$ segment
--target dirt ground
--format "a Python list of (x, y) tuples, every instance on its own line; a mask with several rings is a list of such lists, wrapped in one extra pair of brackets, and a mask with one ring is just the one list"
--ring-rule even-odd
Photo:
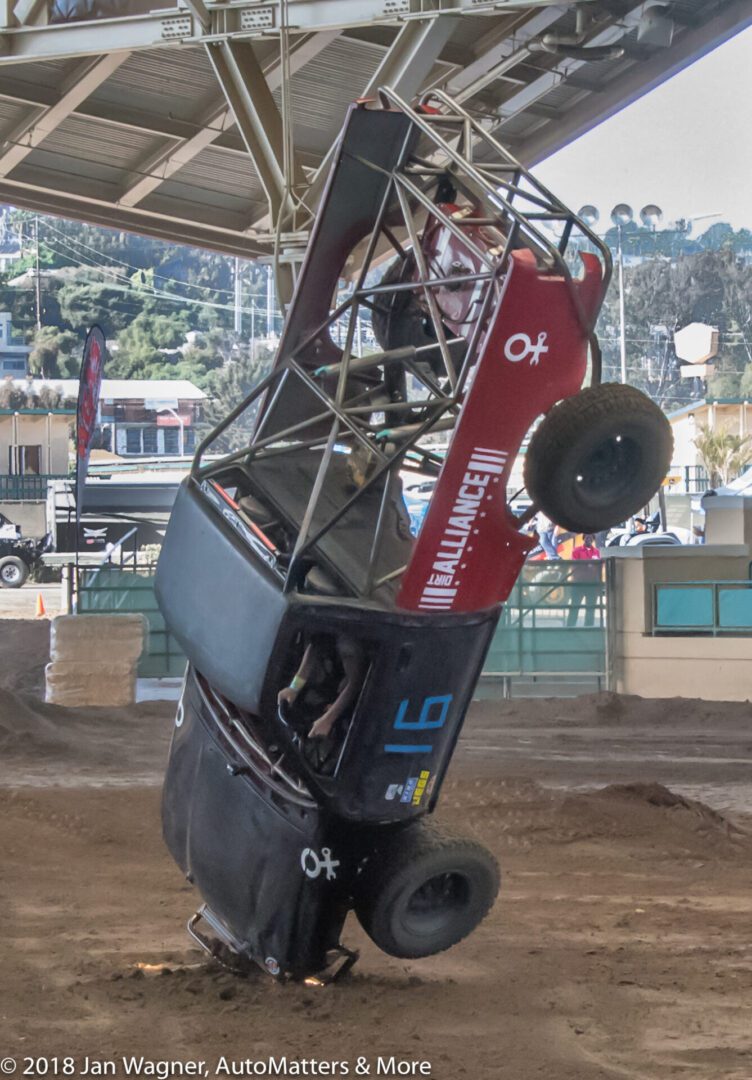
[(491, 915), (468, 940), (441, 956), (418, 962), (395, 961), (376, 950), (353, 920), (344, 939), (362, 950), (353, 975), (332, 987), (279, 986), (264, 974), (242, 981), (207, 963), (188, 941), (183, 925), (198, 901), (161, 844), (158, 788), (169, 741), (173, 704), (152, 703), (125, 710), (86, 709), (77, 714), (39, 703), (45, 643), (42, 623), (0, 623), (0, 900), (5, 917), (0, 970), (0, 1056), (66, 1056), (116, 1061), (129, 1054), (153, 1060), (206, 1060), (210, 1077), (220, 1056), (239, 1061), (280, 1057), (348, 1061), (384, 1055), (431, 1062), (431, 1077), (578, 1080), (601, 1078), (747, 1080), (752, 1076), (752, 777), (752, 705), (683, 701), (655, 702), (605, 695), (569, 701), (519, 701), (475, 706), (443, 793), (439, 814), (446, 824), (481, 840), (495, 853), (504, 873), (503, 890)]

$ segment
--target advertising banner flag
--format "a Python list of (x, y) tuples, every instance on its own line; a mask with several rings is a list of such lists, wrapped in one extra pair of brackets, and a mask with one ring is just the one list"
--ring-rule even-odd
[(80, 524), (85, 484), (88, 469), (91, 444), (95, 432), (106, 348), (105, 337), (101, 328), (95, 324), (89, 331), (86, 338), (80, 375), (77, 409), (76, 448), (76, 520)]

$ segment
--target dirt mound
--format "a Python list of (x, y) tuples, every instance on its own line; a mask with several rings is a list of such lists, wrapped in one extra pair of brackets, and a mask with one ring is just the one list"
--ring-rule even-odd
[(752, 837), (728, 818), (700, 801), (685, 797), (658, 783), (634, 783), (611, 785), (594, 792), (567, 796), (562, 802), (556, 828), (558, 834), (571, 840), (591, 840), (642, 839), (646, 850), (655, 853), (691, 854), (698, 857), (709, 858), (741, 845), (745, 849), (752, 847)]
[(44, 670), (49, 658), (49, 642), (50, 624), (47, 619), (32, 620), (12, 619), (0, 619), (0, 687), (16, 693), (32, 694), (41, 698), (44, 696)]
[(749, 701), (743, 702), (708, 701), (686, 698), (647, 699), (634, 695), (624, 695), (611, 692), (602, 692), (569, 699), (555, 698), (519, 699), (508, 701), (474, 701), (468, 715), (471, 728), (556, 726), (563, 729), (571, 726), (584, 727), (606, 727), (611, 726), (660, 728), (683, 724), (712, 725), (734, 723), (748, 724), (752, 718), (752, 705)]
[(66, 734), (48, 713), (48, 707), (33, 699), (15, 694), (5, 689), (0, 689), (0, 750), (5, 755), (16, 753), (30, 754), (34, 753), (59, 755), (65, 752), (69, 741)]
[(743, 836), (743, 832), (726, 817), (699, 800), (691, 799), (681, 795), (658, 783), (630, 783), (632, 784), (610, 785), (596, 793), (600, 798), (630, 800), (673, 811), (681, 815), (689, 814), (709, 830), (716, 829), (728, 835), (736, 833)]
[(631, 783), (611, 785), (595, 790), (568, 794), (525, 780), (448, 780), (444, 787), (438, 813), (455, 823), (459, 830), (490, 846), (502, 860), (506, 851), (529, 851), (539, 847), (578, 844), (590, 845), (594, 856), (607, 851), (614, 842), (640, 842), (647, 857), (684, 856), (705, 860), (714, 857), (733, 857), (742, 849), (747, 859), (752, 853), (752, 837), (730, 819), (703, 803), (677, 793), (658, 783)]
[(95, 782), (121, 782), (160, 783), (163, 774), (175, 705), (168, 701), (145, 702), (122, 708), (90, 708), (74, 709), (46, 704), (32, 697), (0, 689), (0, 784), (12, 786), (40, 782), (46, 777), (56, 783)]

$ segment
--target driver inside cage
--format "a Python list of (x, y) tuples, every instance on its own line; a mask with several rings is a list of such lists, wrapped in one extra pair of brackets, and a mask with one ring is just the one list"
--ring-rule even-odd
[(360, 645), (352, 638), (345, 634), (329, 635), (316, 635), (306, 646), (300, 666), (288, 686), (279, 691), (277, 703), (293, 706), (305, 689), (314, 697), (321, 697), (336, 679), (337, 696), (327, 704), (308, 732), (308, 738), (324, 740), (330, 735), (337, 721), (355, 701), (362, 685), (364, 668), (364, 656)]

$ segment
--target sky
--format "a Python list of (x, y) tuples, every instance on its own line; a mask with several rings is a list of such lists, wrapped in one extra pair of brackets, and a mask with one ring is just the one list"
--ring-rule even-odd
[(717, 212), (721, 216), (697, 222), (693, 233), (697, 235), (716, 221), (729, 221), (735, 228), (752, 226), (752, 28), (748, 28), (535, 168), (540, 179), (575, 210), (587, 202), (597, 206), (601, 214), (598, 230), (607, 228), (611, 209), (617, 202), (628, 202), (636, 212), (647, 203), (656, 203), (664, 210), (664, 224), (681, 217)]

